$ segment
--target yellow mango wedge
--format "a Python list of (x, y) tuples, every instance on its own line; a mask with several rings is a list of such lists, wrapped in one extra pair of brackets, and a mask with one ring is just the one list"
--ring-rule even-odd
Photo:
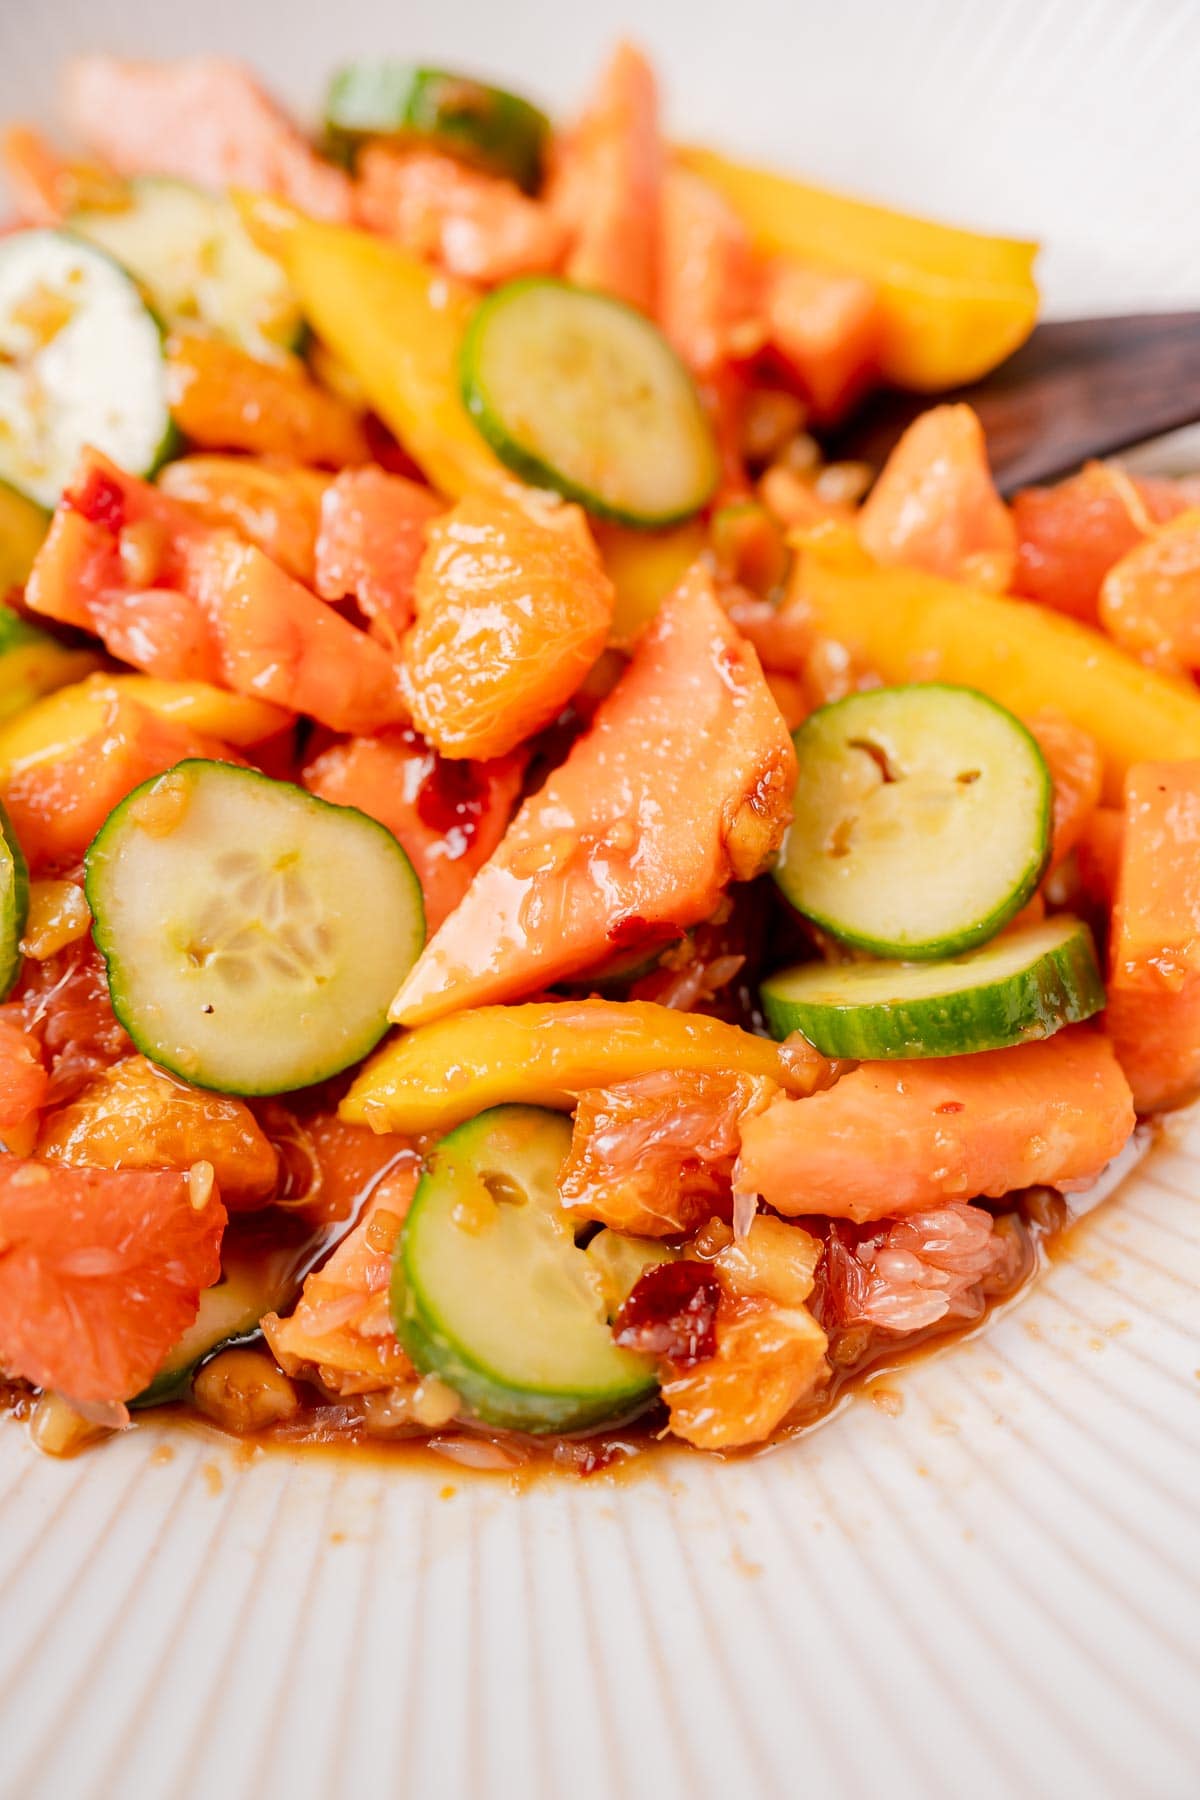
[(664, 531), (640, 531), (603, 521), (594, 521), (593, 530), (615, 592), (614, 614), (610, 631), (610, 642), (616, 649), (628, 649), (657, 612), (662, 602), (679, 584), (687, 570), (708, 545), (708, 530), (699, 520), (692, 520)]
[(0, 601), (6, 600), (12, 589), (21, 587), (26, 580), (38, 549), (49, 527), (50, 516), (45, 510), (4, 482), (0, 480)]
[(98, 673), (37, 700), (0, 726), (0, 779), (41, 762), (60, 759), (103, 729), (111, 701), (120, 694), (137, 702), (153, 713), (234, 746), (244, 747), (264, 740), (292, 722), (292, 715), (265, 701), (230, 693), (202, 682), (172, 682), (141, 675), (117, 675)]
[(480, 1007), (426, 1024), (389, 1041), (357, 1077), (338, 1110), (343, 1121), (370, 1126), (376, 1132), (441, 1133), (488, 1107), (512, 1101), (569, 1110), (578, 1092), (660, 1070), (733, 1071), (770, 1078), (793, 1093), (808, 1094), (823, 1081), (828, 1065), (806, 1043), (776, 1044), (707, 1015), (687, 1014), (651, 1002), (585, 1001)]
[(27, 621), (8, 606), (0, 605), (0, 722), (16, 716), (40, 698), (69, 683), (73, 683), (102, 666), (102, 657), (91, 650), (69, 647)]
[(1145, 668), (1092, 628), (1047, 609), (904, 568), (858, 568), (827, 561), (810, 551), (799, 558), (791, 601), (804, 609), (819, 630), (844, 644), (886, 682), (945, 681), (976, 687), (1022, 716), (1048, 707), (1063, 714), (1094, 736), (1104, 758), (1104, 798), (1111, 804), (1121, 804), (1125, 773), (1135, 762), (1200, 758), (1200, 694), (1195, 687)]
[(417, 462), (433, 486), (452, 499), (468, 492), (509, 486), (511, 478), (474, 427), (460, 400), (457, 367), (459, 346), (476, 297), (469, 287), (437, 272), (389, 240), (355, 229), (319, 223), (272, 202), (239, 195), (238, 205), (257, 242), (282, 261), (303, 312), (320, 339), (353, 376), (374, 409)]
[(1038, 293), (1032, 273), (1036, 244), (976, 234), (804, 184), (789, 177), (733, 161), (704, 148), (684, 150), (682, 160), (722, 192), (740, 214), (760, 249), (787, 254), (820, 267), (859, 274), (879, 287), (886, 324), (881, 366), (886, 380), (903, 387), (931, 393), (977, 379), (1001, 362), (1025, 340), (1037, 319)]

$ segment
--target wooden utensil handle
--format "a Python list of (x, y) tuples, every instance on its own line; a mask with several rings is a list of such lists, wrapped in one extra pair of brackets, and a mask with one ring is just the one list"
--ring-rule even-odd
[(988, 378), (945, 395), (882, 394), (827, 440), (831, 455), (861, 458), (878, 466), (911, 420), (933, 403), (964, 400), (976, 409), (985, 428), (993, 470), (1001, 493), (1066, 474), (1084, 462), (1200, 421), (1200, 310), (1049, 322), (1036, 327), (1026, 344)]

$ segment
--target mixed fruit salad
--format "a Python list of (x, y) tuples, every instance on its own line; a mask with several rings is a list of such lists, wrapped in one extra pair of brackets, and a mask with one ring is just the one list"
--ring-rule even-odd
[(339, 70), (312, 142), (238, 65), (84, 57), (66, 72), (67, 151), (18, 124), (2, 140), (14, 218), (0, 239), (0, 1359), (3, 1400), (58, 1454), (167, 1405), (280, 1441), (422, 1439), (460, 1460), (511, 1467), (541, 1443), (585, 1469), (630, 1443), (630, 1422), (716, 1452), (759, 1443), (818, 1418), (848, 1379), (979, 1317), (1035, 1268), (1039, 1243), (1152, 1116), (1200, 1087), (1200, 487), (1095, 465), (1057, 486), (1000, 498), (974, 412), (931, 402), (880, 471), (827, 457), (828, 433), (882, 383), (936, 395), (1003, 361), (1034, 324), (1033, 247), (910, 218), (663, 139), (655, 75), (635, 48), (619, 47), (578, 119), (554, 126), (533, 102), (466, 76), (379, 59)]

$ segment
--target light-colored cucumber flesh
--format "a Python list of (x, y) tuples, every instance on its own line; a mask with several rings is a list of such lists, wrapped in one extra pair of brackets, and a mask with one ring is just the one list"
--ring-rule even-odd
[(20, 947), (25, 930), (28, 911), (29, 882), (27, 865), (11, 822), (4, 808), (0, 805), (0, 1000), (7, 998), (19, 975), (23, 959)]
[(609, 296), (548, 277), (528, 277), (501, 286), (479, 304), (465, 336), (460, 359), (461, 390), (467, 410), (500, 459), (524, 480), (578, 501), (595, 514), (641, 528), (671, 524), (696, 513), (711, 496), (719, 475), (718, 453), (711, 427), (690, 375), (656, 326), (636, 311)]
[(1048, 859), (1053, 794), (1049, 772), (1035, 739), (1014, 715), (975, 690), (941, 684), (920, 684), (858, 693), (811, 714), (795, 735), (798, 771), (790, 826), (773, 873), (790, 903), (837, 939), (872, 954), (900, 959), (924, 959), (956, 954), (994, 937), (1031, 897)]
[(257, 1235), (253, 1244), (242, 1243), (229, 1233), (222, 1247), (222, 1279), (201, 1293), (197, 1317), (166, 1358), (152, 1382), (131, 1404), (139, 1408), (166, 1403), (185, 1394), (198, 1367), (218, 1349), (254, 1336), (264, 1315), (288, 1307), (313, 1256), (312, 1240), (276, 1242), (265, 1246)]
[(428, 143), (492, 173), (508, 177), (529, 192), (538, 188), (551, 128), (546, 115), (522, 97), (462, 75), (438, 69), (416, 67), (393, 60), (370, 59), (351, 64), (335, 72), (326, 98), (325, 121), (332, 150), (352, 149), (362, 140), (377, 137)]
[(652, 1360), (617, 1347), (609, 1330), (605, 1270), (575, 1243), (571, 1221), (561, 1206), (556, 1182), (572, 1136), (569, 1120), (544, 1109), (515, 1105), (492, 1108), (457, 1128), (437, 1145), (418, 1186), (397, 1246), (392, 1289), (392, 1317), (398, 1336), (416, 1366), (445, 1380), (481, 1420), (494, 1425), (533, 1432), (570, 1432), (631, 1416), (653, 1396), (657, 1383)]
[(131, 277), (104, 252), (65, 232), (31, 229), (0, 238), (0, 477), (42, 506), (54, 507), (86, 444), (94, 446), (132, 474), (149, 475), (176, 441), (167, 402), (160, 326)]
[(174, 179), (146, 176), (127, 183), (128, 205), (77, 211), (68, 221), (69, 230), (105, 251), (140, 283), (153, 307), (170, 327), (203, 327), (259, 357), (293, 349), (303, 336), (303, 317), (280, 264), (254, 245), (232, 201)]
[(600, 1275), (605, 1315), (612, 1321), (643, 1275), (665, 1262), (677, 1260), (681, 1253), (673, 1247), (659, 1240), (625, 1234), (604, 1226), (587, 1244), (585, 1253)]
[(424, 925), (420, 886), (403, 849), (383, 826), (354, 809), (330, 804), (257, 771), (191, 759), (139, 786), (110, 814), (85, 855), (86, 887), (114, 1011), (134, 1042), (150, 1059), (197, 1085), (237, 1094), (273, 1094), (316, 1083), (351, 1065), (371, 1050), (387, 1028), (387, 1005), (423, 947)]
[(0, 602), (6, 601), (13, 591), (24, 586), (38, 550), (49, 528), (50, 516), (46, 510), (7, 483), (0, 481)]
[(761, 998), (768, 1026), (777, 1039), (798, 1031), (826, 1056), (860, 1060), (903, 1059), (957, 1055), (1010, 1047), (1047, 1036), (1096, 1014), (1105, 1005), (1105, 990), (1089, 928), (1077, 919), (1063, 916), (1010, 930), (982, 948), (948, 961), (916, 963), (867, 962), (838, 965), (810, 963), (776, 973), (762, 983)]

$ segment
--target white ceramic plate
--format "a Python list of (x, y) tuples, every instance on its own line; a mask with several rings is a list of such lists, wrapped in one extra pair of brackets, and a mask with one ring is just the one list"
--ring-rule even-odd
[[(633, 1482), (543, 1483), (519, 1498), (494, 1482), (336, 1460), (243, 1459), (200, 1436), (139, 1431), (70, 1465), (39, 1459), (18, 1429), (0, 1429), (0, 1793), (5, 1799), (328, 1797), (771, 1796), (813, 1791), (841, 1800), (1072, 1796), (1181, 1800), (1200, 1791), (1200, 1124), (1177, 1123), (1167, 1144), (1079, 1234), (1072, 1255), (981, 1337), (892, 1381), (883, 1407), (860, 1399), (805, 1442), (728, 1467), (678, 1457)], [(9, 0), (0, 10), (0, 116), (49, 108), (54, 64), (82, 46), (161, 54), (204, 47), (239, 51), (291, 95), (313, 102), (328, 62), (362, 48), (397, 48), (498, 72), (559, 102), (576, 94), (614, 33), (632, 24), (661, 59), (677, 127), (915, 207), (1044, 237), (1048, 303), (1057, 313), (1200, 302), (1200, 244), (1193, 217), (1200, 164), (1200, 38), (1190, 0), (742, 1), (714, 21), (690, 0), (569, 8), (536, 0), (442, 0), (436, 12), (370, 0), (339, 9), (213, 0), (194, 10), (156, 0)]]

